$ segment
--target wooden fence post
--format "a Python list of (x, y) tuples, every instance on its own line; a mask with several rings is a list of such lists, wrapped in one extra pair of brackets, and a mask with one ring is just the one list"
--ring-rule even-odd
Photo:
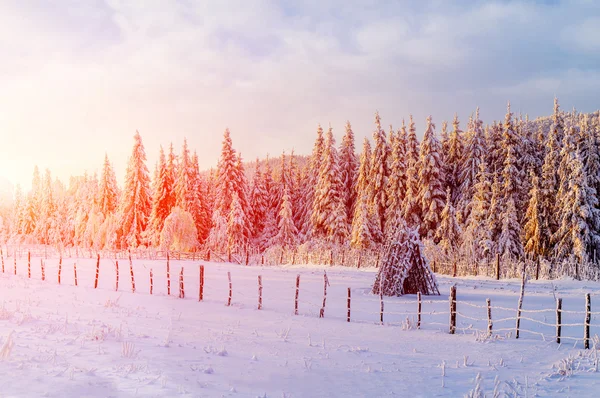
[(41, 271), (41, 280), (44, 281), (45, 281), (45, 265), (43, 259), (40, 259)]
[(150, 278), (150, 295), (154, 294), (153, 293), (153, 271), (151, 268), (149, 272)]
[(261, 265), (264, 265), (264, 254), (261, 254)]
[(5, 271), (5, 267), (3, 253), (2, 249), (0, 247), (0, 255), (2, 263), (2, 273), (6, 272)]
[(536, 263), (536, 268), (535, 279), (536, 281), (539, 280), (540, 266), (540, 257), (538, 256)]
[(380, 322), (383, 326), (384, 322), (384, 307), (383, 294), (383, 290), (380, 288), (380, 310)]
[(456, 277), (457, 275), (457, 264), (455, 261), (453, 264), (453, 277)]
[(379, 268), (380, 252), (377, 252), (376, 262), (375, 267), (378, 268)]
[(211, 256), (211, 250), (210, 247), (207, 251), (207, 259), (206, 261), (210, 262)]
[(292, 253), (292, 256), (291, 265), (295, 265), (296, 251), (295, 249)]
[(333, 264), (333, 250), (330, 250), (329, 263), (330, 268)]
[(433, 264), (433, 273), (437, 273), (436, 261), (434, 259)]
[(184, 281), (184, 274), (183, 276), (184, 269), (182, 266), (180, 271), (179, 278), (179, 298), (183, 299), (185, 298)]
[(324, 292), (322, 308), (320, 310), (319, 317), (322, 318), (324, 317), (324, 313), (326, 304), (327, 292), (327, 287), (329, 284), (328, 278), (326, 272), (324, 272)]
[(61, 280), (62, 264), (62, 258), (63, 257), (59, 258), (58, 273), (58, 282), (59, 286), (61, 284)]
[(29, 250), (28, 253), (28, 278), (31, 278), (31, 261), (30, 263), (31, 257)]
[(557, 298), (556, 303), (556, 323), (557, 321), (556, 329), (556, 342), (560, 344), (561, 340), (561, 328), (562, 308), (562, 298)]
[(202, 301), (203, 299), (204, 279), (204, 265), (200, 265), (199, 268), (199, 301)]
[(262, 276), (260, 275), (258, 275), (258, 310), (261, 310), (262, 308), (262, 292), (263, 288), (262, 283)]
[(167, 287), (167, 294), (169, 295), (171, 294), (171, 290), (170, 271), (170, 258), (169, 253), (167, 250), (166, 260), (167, 262), (166, 267)]
[(97, 258), (96, 268), (95, 281), (94, 288), (96, 289), (98, 285), (99, 271), (100, 260), (100, 256), (98, 253)]
[(115, 260), (116, 279), (115, 291), (118, 291), (119, 281), (119, 265), (118, 260)]
[(232, 283), (231, 274), (229, 270), (227, 273), (228, 278), (229, 290), (229, 294), (228, 299), (227, 306), (230, 306), (231, 305), (232, 297)]
[(248, 266), (249, 264), (249, 251), (247, 250), (246, 249), (245, 265)]
[(284, 249), (282, 248), (281, 250), (279, 262), (279, 265), (282, 265), (283, 263)]
[(486, 300), (487, 310), (488, 322), (488, 326), (487, 330), (488, 332), (488, 336), (492, 336), (492, 331), (493, 325), (492, 318), (491, 305), (491, 301), (488, 297)]
[(589, 349), (590, 332), (591, 310), (591, 298), (589, 293), (588, 292), (585, 296), (586, 304), (586, 312), (584, 324), (584, 349)]
[(499, 280), (500, 278), (500, 255), (501, 254), (497, 253), (496, 260), (496, 280)]
[(417, 325), (417, 329), (420, 329), (421, 323), (421, 318), (422, 304), (422, 300), (421, 293), (420, 290), (417, 294), (418, 306), (417, 313), (418, 311)]
[(450, 303), (450, 328), (449, 330), (450, 334), (455, 334), (456, 328), (456, 309), (457, 305), (456, 300), (456, 286), (452, 286), (450, 290), (450, 295), (449, 299)]
[(360, 250), (359, 253), (357, 263), (357, 269), (360, 269), (361, 265), (362, 254), (362, 250)]
[(74, 266), (74, 280), (75, 286), (78, 286), (77, 269), (77, 264), (75, 261)]
[(347, 288), (347, 322), (350, 322), (351, 316), (351, 287)]
[(229, 263), (233, 262), (230, 260), (232, 259), (231, 254), (232, 254), (231, 251), (231, 247), (228, 247), (228, 263)]
[(131, 279), (132, 293), (135, 293), (136, 288), (135, 287), (135, 282), (133, 269), (132, 262), (131, 253), (129, 253), (129, 257), (130, 273)]
[(523, 271), (522, 280), (519, 299), (518, 304), (518, 308), (516, 322), (516, 334), (515, 336), (518, 340), (519, 336), (519, 332), (522, 306), (524, 294), (526, 279), (526, 275), (525, 268), (524, 266)]
[(300, 278), (300, 274), (297, 274), (296, 281), (295, 301), (295, 309), (294, 314), (297, 315), (298, 315), (298, 304), (299, 294)]

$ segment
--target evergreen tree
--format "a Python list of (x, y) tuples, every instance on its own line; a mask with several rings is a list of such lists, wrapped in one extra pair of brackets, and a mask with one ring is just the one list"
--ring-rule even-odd
[[(99, 187), (98, 206), (98, 210), (102, 213), (104, 217), (114, 213), (117, 209), (118, 205), (118, 188), (115, 174), (107, 155), (106, 153), (101, 177)], [(162, 147), (161, 149), (161, 154), (164, 160), (164, 155), (162, 155)]]
[(584, 264), (594, 260), (600, 248), (600, 210), (598, 210), (598, 196), (594, 188), (590, 187), (579, 152), (575, 152), (572, 156), (570, 165), (571, 173), (567, 189), (558, 206), (560, 218), (559, 227), (553, 238), (556, 245), (556, 256), (560, 259), (566, 259), (572, 257), (578, 262)]
[[(313, 227), (312, 237), (327, 239), (336, 243), (340, 243), (347, 234), (347, 229), (343, 189), (338, 163), (338, 156), (333, 135), (332, 128), (330, 127), (326, 136), (323, 151), (323, 157), (319, 174), (319, 178), (316, 186), (311, 217), (311, 223)], [(336, 229), (338, 228), (342, 228), (341, 231)], [(338, 220), (343, 220), (343, 223)]]
[(446, 203), (441, 215), (441, 221), (438, 229), (436, 233), (436, 239), (446, 255), (453, 253), (455, 253), (460, 244), (460, 240), (462, 233), (462, 231), (457, 221), (454, 207), (452, 204), (451, 191), (451, 187), (448, 187), (446, 194)]
[(523, 231), (524, 237), (524, 248), (525, 252), (535, 259), (548, 254), (548, 250), (550, 239), (550, 231), (544, 230), (541, 218), (542, 212), (541, 192), (539, 179), (532, 171), (531, 176), (532, 182), (529, 197), (530, 197), (527, 210), (525, 217), (526, 221)]
[(370, 141), (366, 137), (363, 142), (363, 147), (360, 158), (359, 169), (356, 186), (356, 190), (357, 202), (354, 210), (351, 231), (351, 246), (361, 249), (370, 247), (375, 242), (381, 240), (381, 237), (373, 237), (373, 233), (377, 233), (377, 229), (375, 223), (369, 210), (369, 182), (371, 159), (372, 155)]
[(234, 190), (232, 199), (230, 205), (231, 206), (228, 217), (227, 229), (228, 245), (228, 249), (232, 252), (237, 252), (246, 246), (247, 241), (246, 228), (247, 230), (246, 222), (246, 218), (241, 201), (236, 190)]
[(373, 139), (374, 145), (370, 169), (371, 174), (369, 180), (371, 186), (369, 190), (370, 198), (370, 208), (378, 230), (375, 236), (379, 235), (384, 236), (385, 232), (385, 218), (387, 203), (387, 195), (386, 188), (389, 176), (388, 159), (390, 152), (385, 133), (381, 126), (380, 114), (376, 113), (375, 118), (375, 130), (373, 134)]
[(293, 247), (297, 242), (297, 238), (298, 232), (294, 224), (293, 219), (291, 200), (289, 193), (289, 188), (285, 186), (280, 211), (279, 213), (280, 217), (278, 234), (274, 237), (272, 243), (278, 245), (285, 247)]
[(407, 176), (406, 153), (407, 138), (406, 127), (403, 120), (402, 126), (395, 137), (392, 147), (390, 174), (387, 187), (387, 195), (386, 224), (389, 227), (387, 231), (394, 231), (402, 218), (402, 212), (407, 186)]
[(319, 175), (323, 154), (324, 144), (323, 131), (322, 127), (318, 124), (317, 137), (314, 143), (313, 149), (307, 173), (307, 180), (304, 189), (304, 205), (301, 214), (301, 233), (308, 239), (314, 228), (312, 224), (312, 214), (311, 214), (314, 202), (315, 192), (315, 188), (319, 179)]
[(422, 236), (430, 238), (434, 236), (441, 222), (440, 213), (444, 207), (443, 174), (443, 165), (440, 158), (440, 146), (439, 142), (435, 136), (434, 130), (435, 126), (432, 122), (431, 117), (427, 117), (427, 128), (420, 149), (419, 188), (419, 200), (422, 211), (422, 221), (420, 232)]
[(342, 187), (344, 194), (344, 198), (345, 212), (347, 216), (347, 224), (351, 226), (352, 220), (352, 216), (354, 209), (354, 204), (356, 200), (356, 191), (355, 187), (356, 183), (358, 168), (358, 160), (355, 151), (355, 139), (349, 120), (346, 124), (346, 131), (341, 143), (339, 154), (340, 171)]
[(464, 156), (464, 145), (463, 141), (462, 130), (460, 130), (458, 117), (456, 113), (453, 122), (453, 129), (448, 139), (447, 150), (443, 152), (446, 155), (443, 157), (444, 171), (446, 186), (450, 188), (451, 194), (451, 198), (453, 206), (457, 204), (460, 195), (461, 177), (464, 174), (462, 169), (463, 165), (462, 161)]
[(417, 164), (419, 159), (419, 144), (418, 140), (416, 136), (416, 130), (412, 115), (410, 115), (409, 120), (409, 131), (407, 141), (407, 165), (410, 169), (410, 167)]
[[(479, 171), (476, 178), (476, 183), (474, 186), (474, 193), (471, 206), (471, 211), (467, 220), (463, 242), (466, 247), (466, 254), (477, 261), (489, 254), (492, 247), (492, 238), (488, 224), (488, 216), (491, 215), (490, 208), (492, 201), (492, 187), (485, 159), (479, 165)], [(494, 202), (498, 204), (497, 197)]]
[(459, 219), (468, 220), (471, 209), (471, 203), (476, 191), (475, 186), (477, 182), (477, 176), (480, 171), (480, 166), (485, 160), (486, 145), (482, 122), (479, 118), (479, 108), (477, 108), (475, 119), (469, 123), (469, 128), (467, 132), (467, 141), (461, 161), (462, 165), (460, 175), (458, 179), (461, 185), (460, 190), (461, 197), (458, 209), (460, 215)]
[(208, 236), (210, 229), (210, 215), (206, 201), (207, 191), (205, 181), (200, 173), (198, 156), (196, 151), (193, 152), (191, 164), (191, 195), (189, 203), (189, 208), (197, 230), (197, 239), (199, 243), (204, 243)]
[(160, 245), (160, 236), (163, 230), (165, 220), (171, 213), (172, 209), (169, 202), (172, 188), (173, 190), (173, 182), (170, 178), (167, 167), (164, 151), (161, 145), (157, 169), (157, 173), (153, 183), (153, 188), (152, 207), (150, 215), (147, 240), (154, 246)]
[(123, 194), (122, 211), (121, 210), (122, 218), (120, 234), (121, 240), (121, 247), (136, 247), (142, 243), (142, 234), (146, 229), (151, 209), (150, 179), (146, 163), (146, 155), (140, 134), (136, 131), (134, 138), (135, 141), (131, 157), (130, 157), (127, 169), (125, 187)]
[(258, 246), (258, 240), (262, 235), (265, 225), (268, 203), (268, 196), (265, 187), (263, 175), (260, 168), (260, 163), (257, 158), (256, 163), (255, 171), (252, 179), (252, 183), (250, 195), (250, 209), (251, 207), (250, 222), (252, 231), (251, 235), (253, 243)]

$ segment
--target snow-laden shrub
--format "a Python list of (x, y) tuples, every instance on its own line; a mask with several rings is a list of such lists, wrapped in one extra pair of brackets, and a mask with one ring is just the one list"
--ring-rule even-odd
[(174, 207), (170, 214), (165, 220), (164, 226), (161, 232), (160, 239), (160, 244), (163, 249), (174, 251), (190, 251), (198, 246), (197, 231), (192, 215), (188, 212), (178, 207)]

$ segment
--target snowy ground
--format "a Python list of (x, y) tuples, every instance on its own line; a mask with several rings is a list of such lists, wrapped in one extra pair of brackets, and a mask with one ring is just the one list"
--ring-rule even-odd
[[(524, 332), (517, 341), (513, 332), (501, 331), (490, 340), (474, 330), (487, 327), (485, 299), (508, 310), (493, 309), (493, 319), (515, 317), (520, 282), (516, 280), (498, 282), (486, 279), (439, 278), (442, 297), (424, 297), (422, 330), (415, 330), (416, 297), (385, 298), (384, 325), (379, 324), (379, 298), (369, 293), (375, 271), (327, 268), (329, 286), (324, 320), (318, 317), (323, 295), (323, 267), (305, 268), (252, 267), (206, 263), (204, 302), (198, 302), (198, 263), (171, 261), (172, 297), (166, 295), (165, 261), (133, 261), (137, 293), (131, 293), (128, 263), (121, 260), (119, 292), (115, 291), (115, 263), (102, 259), (98, 289), (94, 290), (95, 260), (78, 260), (78, 287), (73, 286), (73, 260), (63, 260), (61, 286), (57, 284), (57, 259), (46, 260), (46, 281), (41, 281), (40, 259), (32, 259), (32, 279), (27, 279), (27, 259), (17, 260), (18, 275), (13, 275), (13, 258), (6, 258), (4, 274), (0, 274), (0, 397), (133, 397), (200, 397), (315, 397), (464, 396), (479, 386), (488, 397), (496, 391), (502, 396), (597, 396), (600, 380), (597, 370), (597, 350), (584, 351), (582, 342), (569, 340), (560, 346), (554, 342), (555, 296), (562, 297), (565, 311), (583, 311), (585, 293), (592, 293), (592, 311), (599, 311), (600, 284), (575, 281), (529, 282), (526, 292), (523, 309), (549, 311), (523, 313), (538, 322), (523, 319), (521, 327), (547, 336)], [(455, 282), (458, 290), (458, 335), (448, 335), (448, 291)], [(177, 281), (180, 268), (184, 266), (186, 299), (177, 299)], [(301, 275), (298, 317), (293, 314), (296, 273)], [(583, 326), (563, 327), (565, 337), (582, 338)], [(263, 278), (263, 310), (257, 310), (257, 275)], [(583, 314), (563, 313), (563, 323), (583, 324)], [(347, 287), (352, 290), (352, 323), (346, 323)], [(228, 292), (227, 271), (231, 271), (233, 287), (232, 307), (226, 307)], [(592, 336), (600, 333), (600, 315), (592, 316)], [(494, 323), (494, 330), (514, 328), (514, 320)], [(149, 295), (149, 268), (154, 270), (154, 296)]]

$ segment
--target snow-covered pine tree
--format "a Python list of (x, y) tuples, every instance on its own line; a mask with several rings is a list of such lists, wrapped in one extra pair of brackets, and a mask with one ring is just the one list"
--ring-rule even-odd
[(542, 211), (541, 192), (539, 179), (532, 170), (531, 175), (531, 189), (529, 195), (529, 201), (527, 210), (525, 216), (525, 224), (523, 229), (524, 241), (524, 250), (531, 258), (536, 259), (547, 256), (551, 236), (549, 231), (545, 229), (541, 219)]
[(499, 173), (493, 173), (493, 181), (491, 187), (491, 194), (489, 210), (487, 221), (487, 228), (489, 232), (490, 240), (490, 244), (489, 246), (492, 253), (498, 253), (498, 242), (502, 228), (502, 216), (505, 212), (505, 205), (503, 201), (503, 190), (502, 185), (500, 182), (500, 177)]
[(160, 236), (163, 229), (165, 219), (171, 214), (171, 210), (169, 201), (170, 197), (170, 192), (173, 188), (172, 182), (169, 177), (164, 151), (161, 145), (160, 150), (157, 168), (157, 174), (153, 183), (152, 209), (150, 215), (147, 237), (148, 242), (156, 248), (160, 243)]
[(137, 130), (134, 139), (134, 145), (127, 169), (125, 187), (123, 194), (122, 208), (121, 213), (122, 215), (120, 233), (120, 243), (122, 248), (130, 247), (135, 248), (142, 242), (142, 234), (146, 229), (151, 209), (150, 179), (146, 163), (146, 155), (140, 134)]
[(406, 191), (407, 177), (406, 152), (407, 138), (406, 127), (403, 119), (401, 128), (396, 135), (392, 145), (392, 149), (390, 173), (387, 188), (387, 195), (386, 224), (388, 227), (388, 231), (395, 231), (398, 224), (403, 218), (402, 213)]
[(570, 168), (571, 172), (568, 182), (568, 188), (560, 199), (558, 206), (560, 219), (558, 229), (553, 238), (555, 245), (555, 254), (558, 259), (567, 259), (572, 258), (581, 264), (586, 264), (592, 261), (597, 261), (597, 257), (600, 250), (600, 211), (598, 207), (598, 195), (593, 188), (589, 186), (587, 176), (578, 150), (571, 155)]
[(419, 159), (419, 143), (416, 134), (416, 129), (414, 121), (411, 114), (409, 117), (409, 131), (407, 139), (406, 153), (407, 155), (407, 167), (409, 168), (412, 166), (417, 164)]
[(486, 143), (486, 162), (488, 166), (488, 170), (493, 174), (501, 173), (504, 166), (505, 154), (502, 147), (503, 137), (503, 126), (495, 121), (493, 124), (485, 129)]
[(443, 189), (443, 166), (440, 156), (440, 144), (436, 137), (434, 131), (435, 127), (430, 116), (427, 119), (427, 128), (420, 149), (420, 153), (419, 186), (420, 190), (418, 195), (422, 213), (422, 221), (420, 229), (421, 235), (428, 238), (435, 237), (435, 234), (441, 222), (440, 213), (444, 207), (444, 203), (445, 195)]
[(370, 141), (365, 136), (359, 163), (359, 168), (356, 186), (356, 192), (357, 200), (353, 215), (353, 220), (351, 230), (351, 245), (356, 248), (361, 249), (369, 248), (376, 242), (382, 240), (382, 237), (373, 238), (373, 233), (377, 231), (375, 223), (369, 210), (369, 182), (371, 159), (372, 155)]
[[(486, 144), (483, 128), (483, 123), (479, 117), (479, 108), (477, 108), (475, 118), (469, 124), (469, 128), (466, 134), (467, 141), (461, 161), (462, 165), (459, 180), (461, 184), (460, 191), (460, 198), (457, 210), (459, 213), (459, 219), (468, 220), (471, 209), (471, 204), (476, 191), (474, 187), (477, 182), (477, 176), (480, 171), (480, 165), (485, 162)], [(486, 174), (487, 172), (487, 164), (486, 166)]]
[(379, 231), (373, 237), (380, 235), (385, 237), (385, 216), (387, 205), (387, 196), (386, 187), (388, 182), (389, 174), (388, 160), (390, 152), (385, 132), (381, 127), (381, 120), (378, 112), (375, 113), (375, 130), (373, 133), (373, 139), (374, 145), (370, 169), (371, 174), (369, 178), (370, 187), (369, 191), (370, 197), (370, 210), (376, 223), (375, 225)]
[(308, 239), (313, 231), (314, 227), (312, 224), (312, 211), (315, 194), (315, 188), (318, 182), (324, 146), (323, 129), (319, 123), (317, 131), (317, 137), (314, 143), (312, 153), (307, 171), (306, 183), (304, 186), (304, 205), (301, 214), (301, 226), (300, 231), (303, 236)]
[(255, 171), (252, 179), (252, 183), (250, 195), (250, 206), (251, 212), (250, 216), (251, 234), (251, 238), (252, 244), (258, 247), (259, 245), (259, 240), (262, 235), (265, 225), (268, 202), (267, 192), (265, 188), (264, 179), (260, 166), (260, 163), (257, 157)]
[(182, 150), (178, 161), (176, 177), (174, 185), (176, 206), (185, 211), (192, 213), (190, 207), (193, 200), (194, 193), (193, 190), (193, 170), (190, 152), (185, 138), (184, 140)]
[(241, 201), (236, 191), (234, 189), (231, 203), (231, 207), (228, 216), (227, 228), (228, 248), (232, 253), (239, 253), (246, 247), (247, 241), (246, 228), (247, 230), (246, 221), (246, 216), (243, 209)]
[[(342, 183), (340, 176), (338, 156), (331, 126), (326, 135), (323, 151), (323, 158), (321, 164), (318, 181), (316, 186), (311, 217), (311, 223), (313, 226), (312, 237), (326, 239), (335, 243), (341, 243), (342, 237), (347, 236), (347, 225), (344, 221), (348, 218), (345, 213), (345, 206), (339, 206), (344, 204), (344, 195)], [(343, 224), (340, 220), (344, 220)], [(341, 230), (335, 230), (341, 228)]]
[(352, 222), (352, 216), (354, 209), (354, 204), (356, 200), (356, 190), (355, 188), (358, 170), (358, 160), (355, 151), (355, 137), (350, 122), (347, 120), (346, 127), (346, 131), (341, 143), (339, 151), (339, 157), (341, 181), (343, 187), (344, 197), (344, 202), (346, 210), (348, 227)]
[(521, 194), (519, 189), (523, 186), (523, 179), (522, 160), (520, 156), (522, 155), (522, 141), (517, 133), (513, 122), (512, 113), (510, 109), (510, 103), (507, 104), (507, 112), (503, 127), (502, 153), (504, 154), (504, 162), (502, 172), (502, 178), (504, 194), (503, 197), (504, 204), (508, 203), (509, 196), (512, 198), (518, 214), (523, 214), (527, 202), (523, 203)]
[(279, 214), (280, 217), (278, 234), (273, 239), (271, 243), (277, 245), (284, 247), (292, 247), (296, 245), (298, 237), (298, 231), (294, 224), (293, 219), (292, 206), (289, 192), (289, 188), (285, 185), (281, 204), (281, 208)]
[(519, 191), (518, 189), (521, 184), (519, 173), (515, 165), (516, 161), (516, 157), (514, 153), (514, 147), (508, 143), (505, 165), (503, 172), (503, 212), (501, 213), (502, 227), (498, 242), (498, 251), (505, 260), (519, 259), (523, 254), (523, 246), (521, 240), (521, 228), (518, 215), (517, 204), (516, 204), (519, 199)]
[(492, 200), (492, 188), (489, 174), (487, 170), (487, 165), (483, 159), (479, 165), (479, 171), (476, 177), (476, 182), (473, 188), (475, 193), (472, 199), (470, 214), (467, 220), (462, 241), (463, 241), (463, 252), (466, 256), (478, 261), (488, 255), (492, 249), (490, 229), (488, 227), (488, 217), (490, 214), (490, 204)]
[(458, 251), (462, 234), (462, 230), (457, 221), (454, 207), (452, 203), (451, 191), (451, 187), (447, 187), (446, 196), (446, 203), (441, 214), (441, 221), (437, 230), (435, 237), (445, 254), (454, 256)]
[(450, 188), (451, 194), (451, 198), (453, 207), (457, 205), (460, 195), (461, 177), (463, 173), (463, 166), (464, 150), (463, 133), (461, 129), (457, 114), (455, 114), (453, 122), (453, 129), (448, 138), (447, 149), (443, 157), (444, 171), (444, 179), (446, 186)]
[(192, 194), (190, 204), (190, 213), (191, 213), (195, 223), (197, 231), (197, 239), (200, 244), (204, 243), (208, 236), (211, 227), (210, 220), (210, 215), (206, 201), (207, 193), (206, 184), (200, 172), (198, 155), (195, 150), (192, 156), (191, 167)]
[(117, 210), (118, 204), (118, 187), (115, 173), (109, 160), (107, 153), (105, 156), (102, 173), (99, 186), (98, 209), (105, 217), (112, 214)]
[(421, 166), (419, 164), (419, 144), (416, 135), (415, 122), (410, 114), (409, 125), (409, 132), (407, 140), (407, 153), (406, 151), (407, 167), (406, 191), (402, 213), (403, 217), (409, 227), (415, 228), (419, 229), (422, 221), (422, 209), (419, 197), (420, 186), (419, 185), (419, 170)]
[(263, 176), (264, 180), (264, 186), (266, 194), (266, 217), (262, 235), (260, 242), (260, 247), (265, 248), (269, 245), (271, 240), (278, 232), (277, 216), (279, 211), (280, 205), (278, 201), (277, 188), (273, 177), (273, 173), (268, 156), (265, 165), (265, 171)]

